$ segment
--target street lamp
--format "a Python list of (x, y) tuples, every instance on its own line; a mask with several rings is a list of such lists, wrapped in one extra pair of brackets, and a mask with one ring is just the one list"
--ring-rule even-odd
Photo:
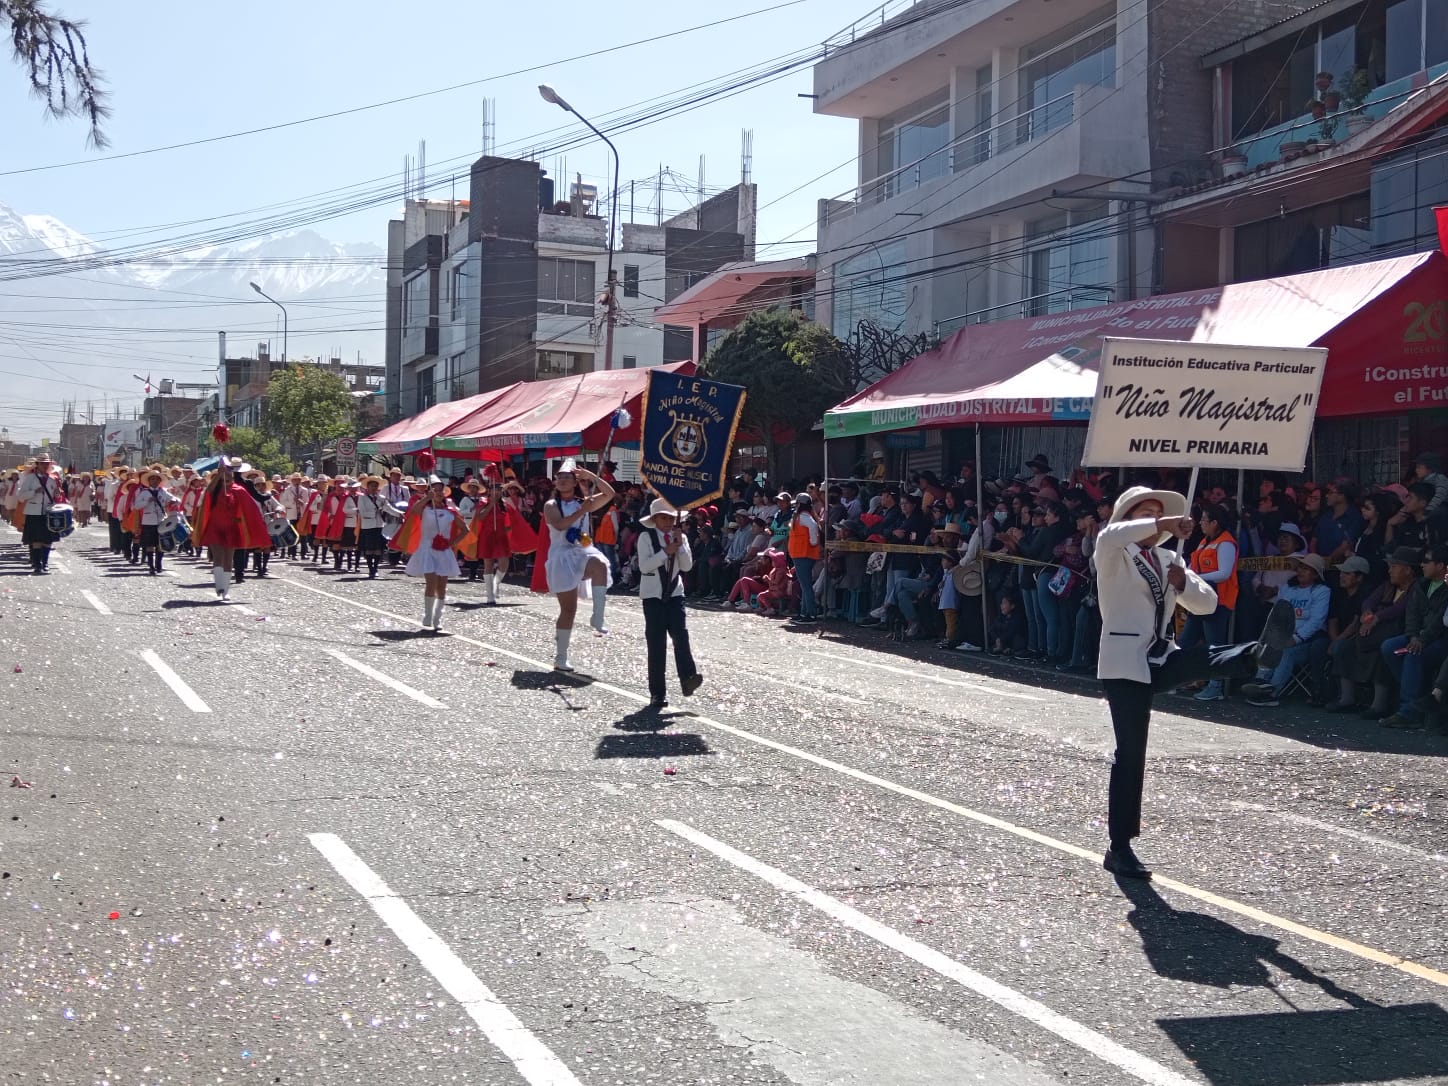
[(617, 213), (619, 197), (619, 155), (614, 143), (590, 121), (576, 110), (548, 84), (542, 84), (537, 88), (543, 100), (573, 114), (608, 146), (614, 157), (614, 170), (607, 249), (607, 284), (606, 307), (605, 370), (612, 369), (614, 331), (616, 320), (616, 287), (614, 263), (614, 239), (617, 227)]
[(283, 343), (282, 362), (285, 367), (288, 355), (287, 349), (288, 345), (288, 317), (286, 307), (282, 304), (264, 292), (256, 282), (250, 282), (250, 286), (256, 293), (282, 310), (283, 318)]

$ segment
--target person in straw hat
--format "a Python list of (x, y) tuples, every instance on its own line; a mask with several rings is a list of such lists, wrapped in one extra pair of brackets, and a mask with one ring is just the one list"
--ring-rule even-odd
[(496, 604), (501, 582), (513, 553), (513, 536), (522, 519), (508, 499), (507, 489), (522, 490), (516, 483), (504, 483), (495, 467), (487, 476), (487, 494), (480, 501), (471, 526), (471, 533), (475, 542), (476, 564), (481, 565), (485, 583), (487, 604)]
[(481, 566), (476, 551), (476, 540), (472, 531), (476, 515), (482, 503), (482, 484), (470, 475), (458, 486), (463, 495), (456, 502), (459, 513), (470, 532), (462, 547), (462, 557), (466, 563), (469, 581), (477, 581)]
[(139, 514), (140, 532), (140, 544), (146, 560), (148, 574), (153, 576), (162, 573), (162, 553), (160, 545), (160, 526), (168, 511), (177, 501), (177, 497), (166, 485), (166, 477), (163, 471), (155, 466), (143, 472), (142, 485), (133, 498), (133, 504)]
[(665, 499), (658, 498), (652, 502), (648, 515), (639, 521), (642, 530), (636, 542), (640, 581), (639, 594), (644, 615), (650, 707), (657, 710), (667, 706), (666, 687), (666, 647), (672, 639), (676, 668), (684, 696), (691, 696), (704, 682), (692, 655), (686, 622), (685, 589), (681, 575), (693, 569), (693, 558), (687, 537), (681, 529), (681, 522), (688, 514), (682, 514)]
[(297, 532), (297, 542), (288, 548), (287, 558), (297, 559), (299, 546), (301, 551), (300, 557), (305, 558), (307, 546), (305, 538), (301, 535), (299, 524), (311, 493), (304, 483), (301, 472), (293, 472), (275, 495), (278, 499), (292, 528)]
[(16, 516), (23, 516), (22, 541), (29, 548), (32, 573), (47, 574), (51, 548), (59, 538), (50, 526), (49, 515), (54, 507), (67, 505), (63, 479), (57, 473), (48, 453), (43, 449), (35, 458), (33, 465), (20, 477), (16, 490)]
[[(614, 489), (590, 471), (578, 467), (572, 457), (565, 460), (556, 474), (554, 496), (544, 506), (544, 520), (548, 529), (548, 545), (545, 569), (547, 590), (558, 598), (559, 614), (555, 624), (555, 670), (567, 672), (574, 670), (567, 658), (579, 596), (592, 600), (591, 626), (599, 637), (608, 632), (604, 621), (607, 590), (611, 583), (611, 574), (606, 557), (593, 545), (590, 518), (592, 513), (605, 507), (614, 497)], [(597, 482), (597, 491), (590, 496), (584, 494), (579, 484)]]
[(369, 579), (375, 579), (386, 548), (384, 528), (389, 520), (396, 515), (394, 508), (385, 501), (381, 493), (382, 479), (374, 474), (363, 478), (363, 493), (357, 498), (358, 520), (358, 553), (367, 565)]
[(1098, 577), (1098, 596), (1103, 630), (1097, 670), (1110, 711), (1116, 745), (1108, 791), (1108, 846), (1102, 866), (1119, 877), (1150, 878), (1151, 871), (1134, 853), (1131, 841), (1140, 834), (1147, 738), (1154, 693), (1196, 679), (1249, 678), (1258, 667), (1275, 667), (1293, 636), (1294, 612), (1284, 600), (1274, 605), (1258, 642), (1227, 646), (1196, 645), (1182, 650), (1175, 644), (1173, 618), (1178, 603), (1191, 614), (1210, 615), (1219, 600), (1210, 585), (1189, 569), (1180, 554), (1161, 545), (1172, 538), (1187, 539), (1195, 530), (1184, 495), (1171, 491), (1134, 486), (1118, 497), (1107, 524), (1098, 532), (1094, 554)]

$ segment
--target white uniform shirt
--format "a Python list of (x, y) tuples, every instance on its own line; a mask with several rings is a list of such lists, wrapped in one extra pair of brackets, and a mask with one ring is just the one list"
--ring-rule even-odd
[(151, 488), (143, 485), (134, 495), (132, 509), (140, 512), (140, 523), (144, 526), (158, 526), (165, 515), (167, 505), (176, 500), (174, 495), (163, 487)]
[[(669, 556), (664, 550), (655, 550), (650, 531), (644, 528), (636, 540), (639, 575), (639, 599), (662, 599), (664, 586), (672, 577), (676, 578), (672, 596), (679, 597), (685, 594), (683, 579), (679, 575), (692, 569), (693, 564), (692, 555), (687, 538), (676, 525), (673, 531), (678, 534), (680, 543), (675, 555)], [(654, 528), (663, 544), (667, 538), (666, 533)]]
[(380, 492), (376, 494), (363, 493), (356, 499), (360, 528), (364, 530), (380, 528), (384, 525), (385, 510), (389, 507)]
[(50, 475), (43, 478), (32, 471), (27, 471), (21, 477), (17, 492), (17, 504), (22, 504), (26, 515), (39, 515), (48, 513), (54, 504), (66, 502), (65, 486), (60, 476)]
[(470, 527), (478, 510), (479, 498), (468, 494), (457, 503), (457, 508), (465, 523)]
[(305, 509), (309, 491), (304, 487), (298, 484), (289, 484), (281, 491), (279, 499), (288, 520), (295, 521), (299, 519), (301, 514)]

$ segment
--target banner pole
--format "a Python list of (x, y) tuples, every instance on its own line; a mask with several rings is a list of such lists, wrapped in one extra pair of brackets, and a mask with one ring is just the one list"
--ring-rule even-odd
[[(1198, 485), (1200, 468), (1195, 465), (1191, 470), (1186, 496), (1187, 502), (1187, 515), (1190, 516)], [(1176, 549), (1178, 553), (1183, 552), (1185, 540), (1178, 536), (1176, 540)]]
[[(982, 443), (981, 424), (977, 421), (974, 434), (976, 495), (978, 518), (977, 532), (985, 532), (986, 517), (984, 505)], [(985, 577), (986, 561), (983, 556), (980, 560), (981, 572), (982, 649), (989, 649), (987, 631), (989, 627), (990, 611), (989, 593), (986, 588)], [(984, 543), (982, 538), (981, 554), (984, 555)]]

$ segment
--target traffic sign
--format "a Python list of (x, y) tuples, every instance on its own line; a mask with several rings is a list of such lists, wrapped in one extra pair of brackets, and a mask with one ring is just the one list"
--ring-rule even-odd
[(339, 458), (344, 458), (349, 459), (355, 456), (357, 443), (355, 437), (344, 437), (338, 439), (336, 445), (336, 452)]

